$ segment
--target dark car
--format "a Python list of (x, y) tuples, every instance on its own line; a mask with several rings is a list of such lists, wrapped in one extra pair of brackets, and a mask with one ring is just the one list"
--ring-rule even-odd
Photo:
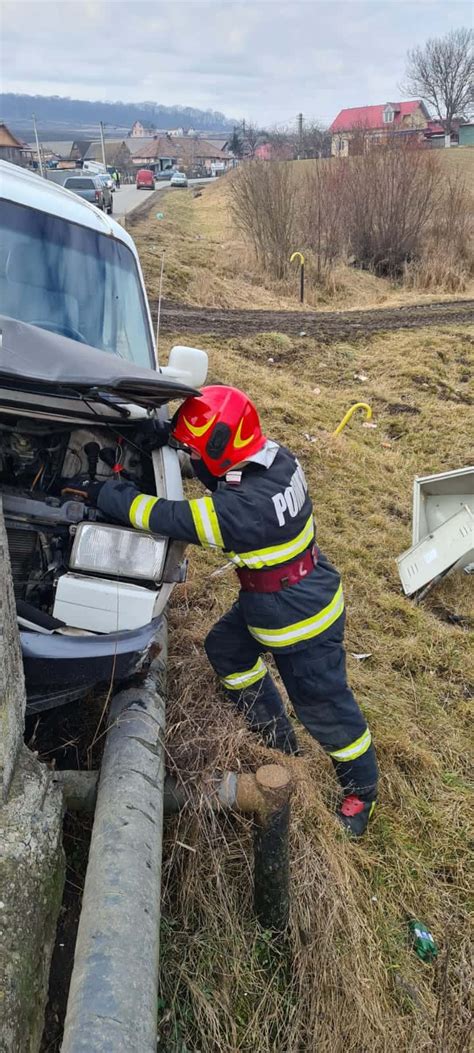
[(139, 189), (143, 188), (148, 189), (154, 190), (155, 184), (154, 176), (153, 172), (148, 169), (141, 169), (137, 172), (136, 179), (136, 188)]
[(113, 194), (115, 187), (111, 178), (107, 173), (107, 175), (99, 173), (96, 178), (99, 180), (102, 185), (104, 196), (104, 202), (105, 210), (110, 216), (113, 212)]
[(73, 176), (66, 179), (63, 184), (64, 188), (73, 192), (85, 200), (104, 211), (112, 211), (112, 196), (109, 189), (104, 186), (100, 178), (95, 175), (83, 175), (79, 176)]

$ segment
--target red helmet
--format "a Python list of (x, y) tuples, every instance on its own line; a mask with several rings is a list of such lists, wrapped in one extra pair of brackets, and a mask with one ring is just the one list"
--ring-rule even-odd
[(177, 412), (171, 434), (176, 442), (198, 453), (212, 475), (218, 477), (224, 475), (231, 468), (247, 459), (261, 449), (266, 442), (266, 438), (262, 433), (257, 410), (246, 394), (234, 387), (216, 385), (202, 388), (202, 397), (193, 396), (186, 399)]

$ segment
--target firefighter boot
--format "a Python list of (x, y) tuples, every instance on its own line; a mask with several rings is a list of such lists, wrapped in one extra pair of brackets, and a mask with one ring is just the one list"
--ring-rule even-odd
[(268, 747), (277, 749), (287, 754), (298, 754), (299, 748), (295, 733), (287, 715), (279, 692), (268, 672), (256, 689), (249, 688), (242, 692), (239, 700), (238, 707), (244, 714), (247, 722), (253, 731), (259, 733)]
[(356, 838), (363, 835), (374, 810), (377, 796), (378, 768), (374, 747), (372, 743), (359, 757), (346, 762), (336, 761), (332, 757), (338, 779), (344, 795), (342, 802), (336, 813), (337, 817), (349, 834)]
[(346, 830), (349, 835), (354, 838), (360, 838), (365, 832), (366, 828), (375, 808), (376, 800), (368, 801), (363, 801), (355, 795), (351, 794), (343, 798), (340, 808), (336, 812), (337, 817)]

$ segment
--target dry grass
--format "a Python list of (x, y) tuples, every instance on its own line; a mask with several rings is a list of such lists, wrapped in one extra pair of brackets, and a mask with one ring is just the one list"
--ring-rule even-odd
[[(319, 544), (342, 570), (349, 613), (347, 640), (349, 677), (374, 732), (382, 774), (380, 803), (368, 836), (361, 844), (348, 844), (332, 816), (336, 789), (330, 765), (316, 743), (298, 729), (307, 751), (303, 759), (283, 759), (298, 779), (291, 826), (292, 922), (287, 942), (272, 943), (253, 921), (251, 899), (251, 832), (248, 820), (236, 815), (210, 815), (203, 804), (193, 816), (182, 816), (169, 827), (165, 845), (160, 1049), (170, 1053), (391, 1053), (395, 1049), (420, 1053), (463, 1053), (469, 1046), (469, 927), (468, 906), (469, 696), (474, 678), (467, 623), (472, 607), (472, 583), (465, 574), (446, 581), (419, 608), (402, 596), (394, 559), (409, 543), (412, 476), (468, 464), (472, 426), (468, 379), (472, 361), (472, 336), (464, 328), (376, 335), (371, 341), (320, 348), (315, 341), (272, 334), (222, 345), (208, 338), (211, 379), (245, 385), (260, 407), (267, 432), (296, 451), (309, 478), (319, 529)], [(175, 591), (172, 615), (170, 700), (168, 730), (170, 765), (201, 788), (215, 769), (246, 769), (276, 757), (260, 746), (223, 702), (201, 647), (207, 629), (236, 597), (233, 575), (210, 579), (219, 557), (194, 550), (187, 585)], [(427, 922), (441, 946), (438, 967), (423, 965), (407, 944), (407, 921), (414, 916)], [(330, 434), (350, 403), (362, 398), (373, 406), (377, 429), (366, 431), (356, 417), (339, 439)], [(372, 654), (362, 663), (351, 652)]]
[[(287, 280), (277, 281), (264, 274), (257, 265), (250, 249), (231, 222), (229, 202), (230, 175), (202, 188), (200, 197), (194, 197), (192, 190), (164, 192), (160, 207), (165, 219), (158, 220), (154, 209), (149, 217), (137, 221), (133, 228), (133, 235), (138, 241), (148, 287), (153, 298), (157, 297), (159, 272), (158, 259), (165, 250), (164, 296), (175, 301), (216, 308), (299, 309), (299, 279), (297, 268)], [(427, 267), (417, 275), (412, 273), (407, 284), (393, 282), (342, 264), (337, 265), (322, 285), (317, 283), (314, 263), (307, 257), (306, 303), (320, 310), (351, 309), (398, 305), (472, 295), (474, 288), (468, 268), (450, 265), (450, 275), (444, 290), (445, 275), (443, 261), (427, 275)], [(461, 151), (438, 151), (449, 172), (460, 170), (467, 176), (474, 168), (474, 149)], [(294, 175), (297, 180), (314, 161), (294, 162)]]

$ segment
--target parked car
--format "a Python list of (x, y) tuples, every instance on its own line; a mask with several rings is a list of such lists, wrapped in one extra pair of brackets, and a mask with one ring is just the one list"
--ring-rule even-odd
[(199, 179), (204, 179), (211, 178), (212, 174), (210, 170), (203, 165), (199, 165), (191, 168), (187, 171), (188, 178)]
[(112, 176), (108, 173), (97, 173), (101, 179), (104, 184), (112, 193), (115, 192), (116, 187), (115, 182)]
[(110, 215), (113, 213), (113, 197), (112, 195), (115, 188), (113, 181), (109, 175), (100, 174), (96, 177), (102, 185), (104, 196), (105, 211)]
[(151, 170), (147, 169), (141, 169), (137, 171), (136, 180), (136, 188), (139, 189), (143, 188), (148, 189), (154, 190), (155, 186), (154, 174)]
[(173, 175), (170, 183), (171, 187), (182, 188), (186, 188), (188, 185), (188, 181), (187, 177), (184, 172), (176, 171)]
[(63, 184), (64, 189), (69, 190), (76, 194), (80, 197), (104, 211), (110, 211), (108, 206), (112, 201), (112, 197), (110, 192), (103, 185), (99, 176), (95, 175), (82, 175), (67, 178)]
[(136, 249), (128, 233), (112, 219), (90, 208), (82, 199), (14, 165), (0, 161), (0, 230), (1, 234), (0, 305), (0, 492), (8, 538), (30, 713), (80, 699), (97, 686), (130, 677), (144, 664), (173, 585), (182, 573), (183, 544), (112, 524), (78, 499), (78, 487), (84, 479), (103, 480), (119, 467), (146, 492), (178, 499), (183, 496), (177, 452), (169, 448), (148, 453), (142, 447), (143, 420), (165, 415), (168, 399), (183, 399), (206, 381), (207, 355), (195, 349), (174, 348), (167, 367), (157, 370), (151, 319)]
[(170, 180), (173, 174), (174, 169), (170, 168), (166, 168), (155, 173), (155, 180), (160, 181), (166, 180)]

